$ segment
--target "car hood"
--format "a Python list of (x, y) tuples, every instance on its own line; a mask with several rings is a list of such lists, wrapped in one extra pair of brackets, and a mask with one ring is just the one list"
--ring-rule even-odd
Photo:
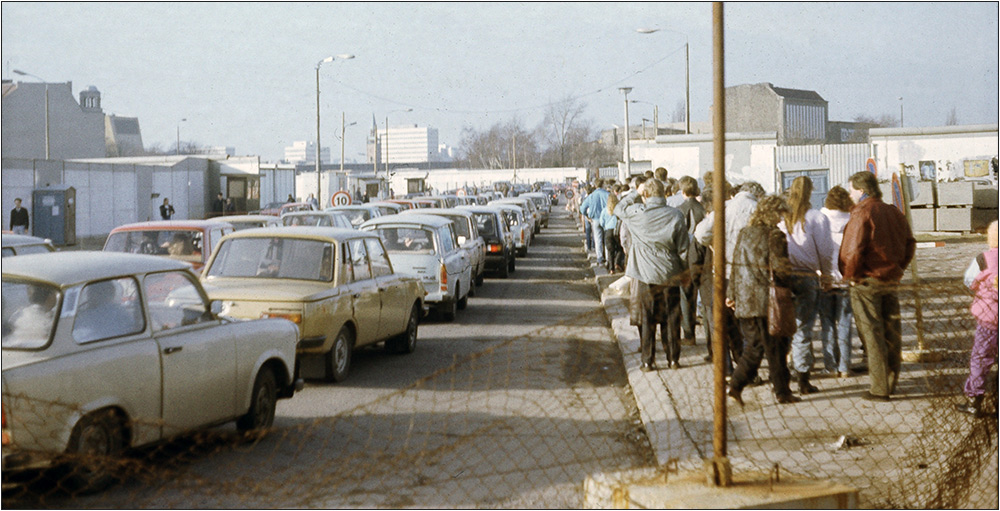
[(224, 300), (282, 302), (291, 302), (312, 301), (339, 293), (341, 289), (331, 283), (314, 282), (297, 280), (293, 281), (284, 281), (277, 279), (212, 278), (202, 281), (204, 288), (210, 299), (215, 300)]

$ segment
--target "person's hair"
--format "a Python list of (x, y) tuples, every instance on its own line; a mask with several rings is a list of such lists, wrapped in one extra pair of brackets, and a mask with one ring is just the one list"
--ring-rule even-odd
[(664, 188), (662, 182), (656, 179), (647, 179), (640, 188), (640, 194), (645, 190), (650, 197), (662, 197), (664, 193)]
[(685, 197), (694, 197), (699, 195), (700, 191), (697, 180), (690, 176), (682, 176), (678, 181), (678, 187)]
[(765, 197), (766, 193), (762, 186), (758, 182), (754, 181), (748, 181), (739, 186), (739, 191), (745, 191), (750, 193), (755, 196), (758, 201)]
[(603, 187), (605, 181), (601, 178), (597, 178), (594, 182), (593, 186), (594, 186), (595, 189)]
[(664, 195), (669, 196), (675, 193), (676, 179), (672, 178), (668, 178), (663, 182), (664, 186)]
[(593, 185), (588, 184), (586, 187), (586, 191), (588, 195), (594, 192), (595, 188)]
[(830, 189), (825, 200), (824, 205), (827, 209), (833, 210), (837, 210), (849, 213), (853, 205), (849, 192), (841, 186), (837, 185)]
[(163, 200), (165, 204), (166, 203), (167, 203), (169, 199), (165, 197)]
[(998, 248), (998, 221), (994, 219), (989, 225), (987, 229), (987, 237), (986, 235), (988, 246), (991, 248)]
[(783, 218), (789, 209), (784, 199), (776, 195), (767, 195), (758, 201), (757, 207), (751, 216), (748, 225), (757, 225), (776, 226)]
[(633, 178), (635, 182), (637, 189), (647, 180), (650, 179), (643, 175), (637, 175), (633, 177)]
[(654, 177), (664, 182), (667, 178), (668, 172), (666, 168), (662, 167), (657, 167), (654, 172)]
[(882, 193), (879, 187), (875, 175), (867, 171), (860, 171), (850, 176), (849, 181), (852, 187), (857, 190), (862, 191), (870, 197), (881, 199), (882, 197)]
[(607, 201), (607, 209), (609, 213), (613, 212), (619, 201), (617, 195), (613, 194), (609, 194)]
[(714, 198), (713, 191), (711, 188), (707, 188), (701, 191), (701, 203), (706, 213), (707, 213), (713, 210), (713, 200)]
[(629, 184), (627, 183), (620, 185), (621, 187), (620, 191), (622, 192), (626, 192), (630, 190), (631, 188)]
[(648, 170), (644, 172), (644, 174), (647, 179), (655, 177), (653, 171), (649, 170)]
[(806, 214), (811, 207), (811, 202), (810, 202), (813, 186), (811, 179), (806, 176), (799, 176), (794, 179), (788, 193), (788, 212), (785, 218), (785, 222), (788, 232), (792, 232), (797, 224), (802, 223), (805, 229), (805, 218)]
[(22, 202), (22, 199), (18, 197), (18, 198), (13, 199), (16, 201), (14, 202)]

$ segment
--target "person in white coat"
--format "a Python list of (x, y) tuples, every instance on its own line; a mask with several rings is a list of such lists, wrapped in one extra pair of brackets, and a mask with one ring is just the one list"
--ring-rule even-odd
[(818, 314), (820, 318), (824, 368), (830, 374), (843, 378), (850, 376), (851, 342), (851, 331), (853, 316), (847, 287), (836, 263), (839, 253), (845, 227), (850, 217), (850, 211), (853, 205), (849, 192), (841, 186), (834, 186), (828, 193), (823, 207), (820, 211), (829, 221), (832, 244), (831, 265), (832, 288), (820, 293), (818, 303)]

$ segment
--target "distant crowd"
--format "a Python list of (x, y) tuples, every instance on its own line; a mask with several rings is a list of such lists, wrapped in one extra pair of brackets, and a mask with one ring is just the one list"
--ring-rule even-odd
[[(742, 390), (748, 385), (761, 382), (757, 372), (765, 356), (776, 401), (783, 404), (802, 400), (790, 390), (794, 380), (800, 396), (819, 392), (809, 379), (814, 372), (813, 327), (819, 318), (823, 374), (845, 379), (867, 370), (871, 383), (863, 399), (888, 402), (896, 389), (903, 359), (900, 308), (896, 288), (915, 254), (916, 242), (905, 216), (894, 205), (884, 203), (875, 175), (862, 171), (851, 176), (847, 188), (835, 186), (828, 191), (821, 209), (812, 208), (813, 182), (806, 176), (797, 177), (783, 195), (768, 195), (759, 183), (749, 181), (735, 187), (726, 182), (714, 191), (711, 171), (703, 176), (703, 189), (694, 177), (669, 178), (667, 169), (661, 167), (622, 183), (610, 179), (577, 186), (566, 206), (585, 233), (587, 252), (611, 273), (623, 272), (629, 279), (629, 321), (639, 329), (643, 371), (656, 371), (655, 346), (657, 324), (668, 368), (679, 368), (681, 345), (695, 345), (695, 324), (699, 315), (707, 338), (706, 361), (712, 361), (713, 289), (715, 278), (723, 278), (726, 291), (723, 350), (729, 396), (742, 405)], [(956, 408), (977, 417), (984, 415), (985, 378), (997, 358), (997, 221), (988, 227), (988, 250), (971, 262), (964, 280), (976, 296), (971, 311), (978, 321), (964, 394), (969, 399)], [(713, 272), (714, 196), (724, 196), (725, 273), (717, 276)], [(851, 367), (852, 323), (860, 338), (865, 364)]]

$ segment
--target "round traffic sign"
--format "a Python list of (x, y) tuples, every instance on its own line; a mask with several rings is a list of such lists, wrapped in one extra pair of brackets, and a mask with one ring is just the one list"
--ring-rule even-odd
[(463, 197), (467, 194), (466, 193), (465, 189), (461, 188), (455, 191), (456, 196)]
[(352, 204), (352, 197), (347, 191), (341, 190), (334, 193), (331, 197), (331, 202), (332, 206), (344, 206)]
[(877, 177), (877, 166), (875, 161), (874, 158), (869, 158), (866, 162), (866, 170), (871, 173)]
[(572, 189), (566, 189), (564, 193), (564, 194), (567, 199), (571, 199), (574, 197), (574, 193)]

